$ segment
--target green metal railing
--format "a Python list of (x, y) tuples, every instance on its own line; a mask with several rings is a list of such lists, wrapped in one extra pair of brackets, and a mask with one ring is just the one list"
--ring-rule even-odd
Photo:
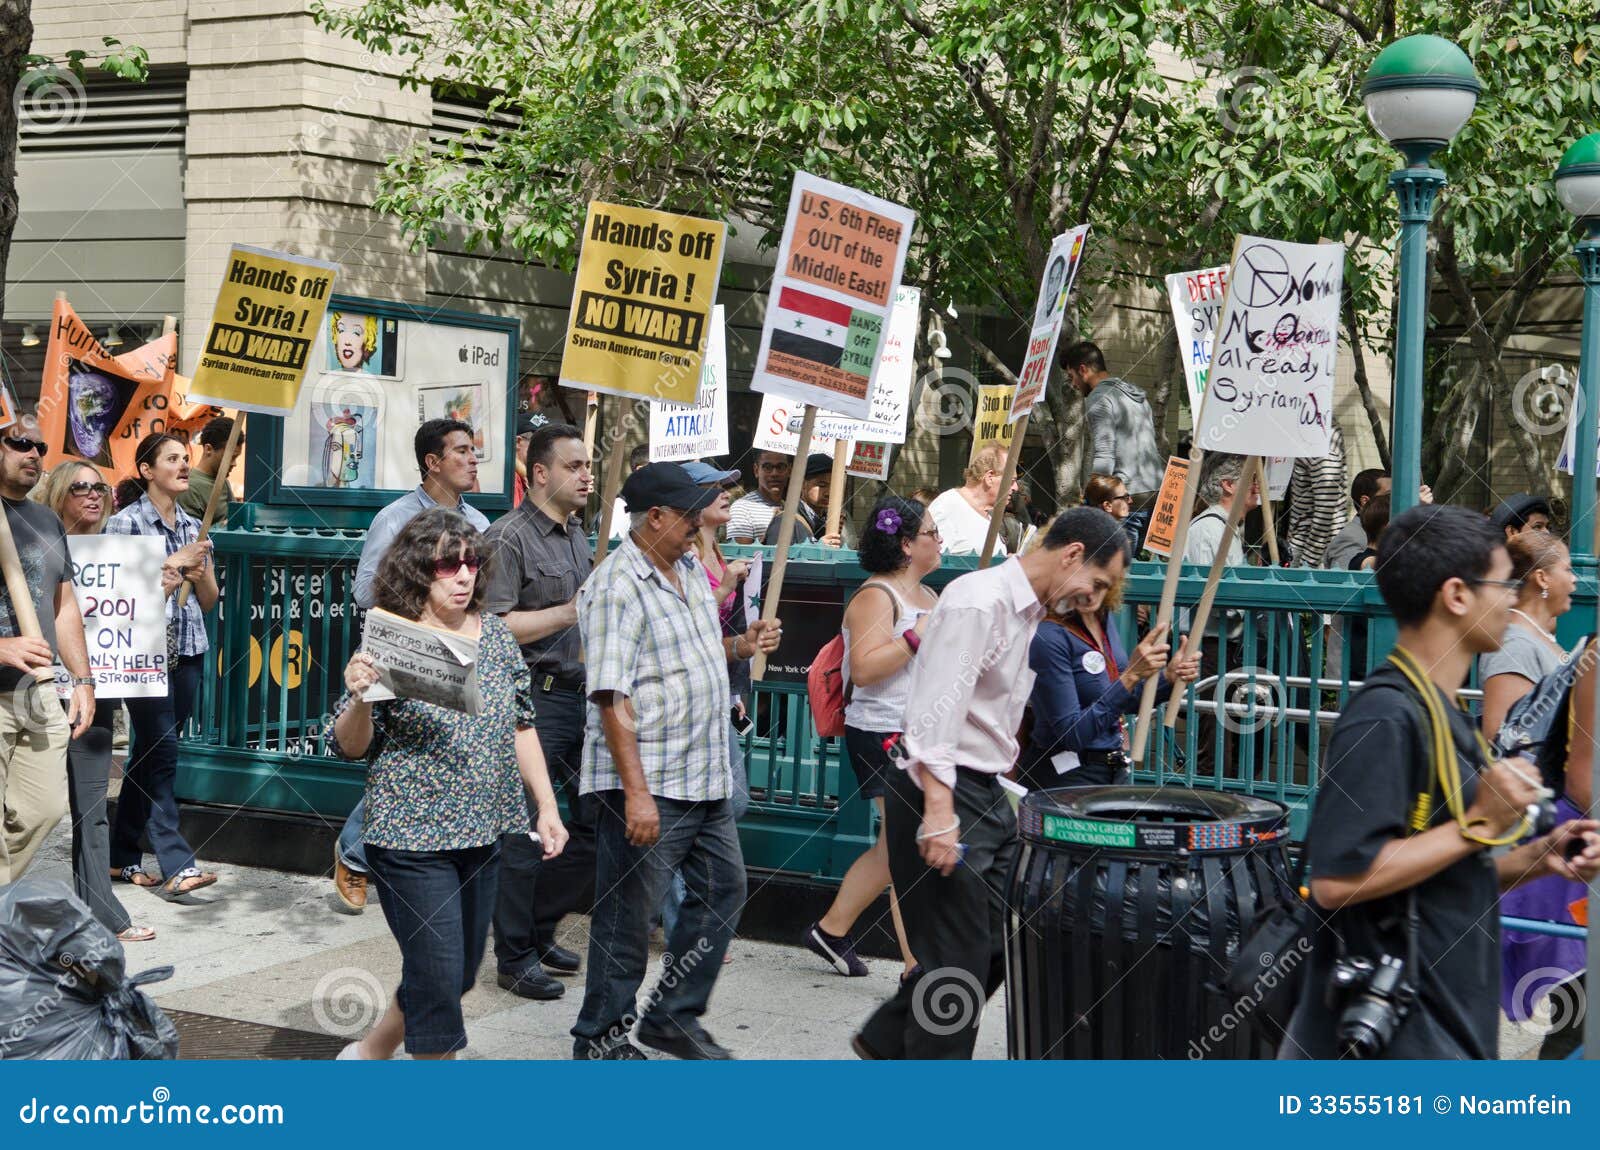
[[(342, 670), (360, 637), (351, 584), (363, 536), (352, 531), (271, 528), (215, 534), (223, 599), (207, 621), (212, 640), (197, 707), (180, 749), (179, 794), (187, 800), (342, 818), (363, 792), (364, 767), (338, 757), (328, 744), (332, 711), (342, 691)], [(1218, 592), (1216, 617), (1239, 612), (1239, 642), (1217, 667), (1224, 689), (1190, 690), (1174, 733), (1159, 727), (1136, 774), (1137, 781), (1202, 786), (1270, 797), (1291, 806), (1296, 834), (1303, 832), (1328, 731), (1349, 690), (1390, 647), (1395, 631), (1369, 573), (1242, 568), (1229, 570)], [(755, 685), (754, 728), (743, 740), (753, 804), (740, 827), (748, 861), (754, 866), (837, 879), (872, 839), (874, 811), (857, 793), (841, 740), (819, 738), (811, 722), (803, 682), (768, 681)], [(807, 588), (834, 609), (866, 576), (852, 553), (807, 546), (795, 550), (786, 586)], [(1118, 624), (1132, 644), (1135, 607), (1159, 601), (1163, 571), (1155, 564), (1136, 564), (1127, 582)], [(1582, 619), (1593, 617), (1595, 581), (1590, 573), (1581, 582), (1563, 639), (1575, 643)], [(1189, 566), (1180, 581), (1179, 604), (1193, 604), (1203, 588), (1205, 570)], [(1359, 624), (1369, 629), (1365, 660), (1353, 666), (1352, 642), (1329, 639)], [(930, 582), (939, 586), (976, 565), (970, 558), (949, 559)], [(1207, 713), (1230, 712), (1227, 722), (1206, 723)]]

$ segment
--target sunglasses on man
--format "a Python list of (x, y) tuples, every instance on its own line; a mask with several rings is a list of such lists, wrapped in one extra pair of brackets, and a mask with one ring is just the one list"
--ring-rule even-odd
[(6, 435), (0, 438), (8, 448), (19, 453), (26, 454), (35, 452), (42, 457), (48, 452), (48, 445), (41, 441), (25, 437), (19, 437)]

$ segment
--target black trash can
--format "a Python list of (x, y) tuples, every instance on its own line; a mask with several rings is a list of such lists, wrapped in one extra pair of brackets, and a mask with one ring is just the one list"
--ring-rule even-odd
[(1241, 795), (1173, 787), (1103, 786), (1036, 791), (1023, 798), (1018, 815), (1022, 847), (1009, 889), (1007, 923), (1008, 1048), (1011, 1058), (1271, 1058), (1274, 1047), (1259, 1037), (1224, 991), (1228, 966), (1263, 905), (1287, 895), (1291, 884), (1284, 851), (1289, 833), (1288, 810), (1277, 802)]

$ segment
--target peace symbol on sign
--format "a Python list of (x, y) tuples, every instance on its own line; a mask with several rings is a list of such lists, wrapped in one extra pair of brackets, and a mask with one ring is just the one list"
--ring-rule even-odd
[(1292, 277), (1285, 258), (1279, 251), (1265, 244), (1254, 244), (1241, 252), (1235, 270), (1235, 281), (1245, 306), (1253, 308), (1270, 307), (1280, 302), (1290, 294)]

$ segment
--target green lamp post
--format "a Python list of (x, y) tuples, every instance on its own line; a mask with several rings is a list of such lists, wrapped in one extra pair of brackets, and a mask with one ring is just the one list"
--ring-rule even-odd
[(1423, 356), (1426, 318), (1426, 253), (1427, 231), (1439, 189), (1446, 183), (1446, 174), (1429, 163), (1433, 152), (1447, 146), (1471, 115), (1481, 88), (1469, 57), (1452, 42), (1430, 35), (1413, 35), (1389, 45), (1373, 60), (1362, 87), (1362, 99), (1374, 128), (1404, 155), (1408, 165), (1390, 176), (1389, 183), (1399, 201), (1401, 228), (1399, 247), (1398, 304), (1392, 415), (1392, 510), (1395, 515), (1417, 503), (1420, 485)]
[(1582, 224), (1586, 233), (1574, 248), (1584, 286), (1578, 393), (1578, 418), (1572, 455), (1573, 477), (1570, 543), (1575, 566), (1595, 566), (1594, 522), (1596, 499), (1597, 438), (1600, 434), (1600, 286), (1600, 131), (1579, 139), (1566, 150), (1555, 172), (1555, 186), (1559, 200)]
[[(1570, 546), (1574, 567), (1594, 569), (1596, 564), (1594, 540), (1596, 493), (1597, 440), (1600, 429), (1600, 329), (1600, 131), (1579, 139), (1565, 151), (1554, 176), (1559, 201), (1583, 224), (1585, 235), (1574, 247), (1584, 287), (1578, 390), (1578, 424), (1574, 435)], [(1600, 1011), (1592, 1011), (1584, 1021), (1584, 1047), (1586, 1058), (1600, 1058)], [(1600, 930), (1591, 930), (1586, 944), (1590, 969), (1600, 968)], [(1600, 912), (1600, 894), (1591, 886), (1588, 902), (1591, 923)], [(1600, 756), (1594, 757), (1592, 785), (1600, 781)]]

